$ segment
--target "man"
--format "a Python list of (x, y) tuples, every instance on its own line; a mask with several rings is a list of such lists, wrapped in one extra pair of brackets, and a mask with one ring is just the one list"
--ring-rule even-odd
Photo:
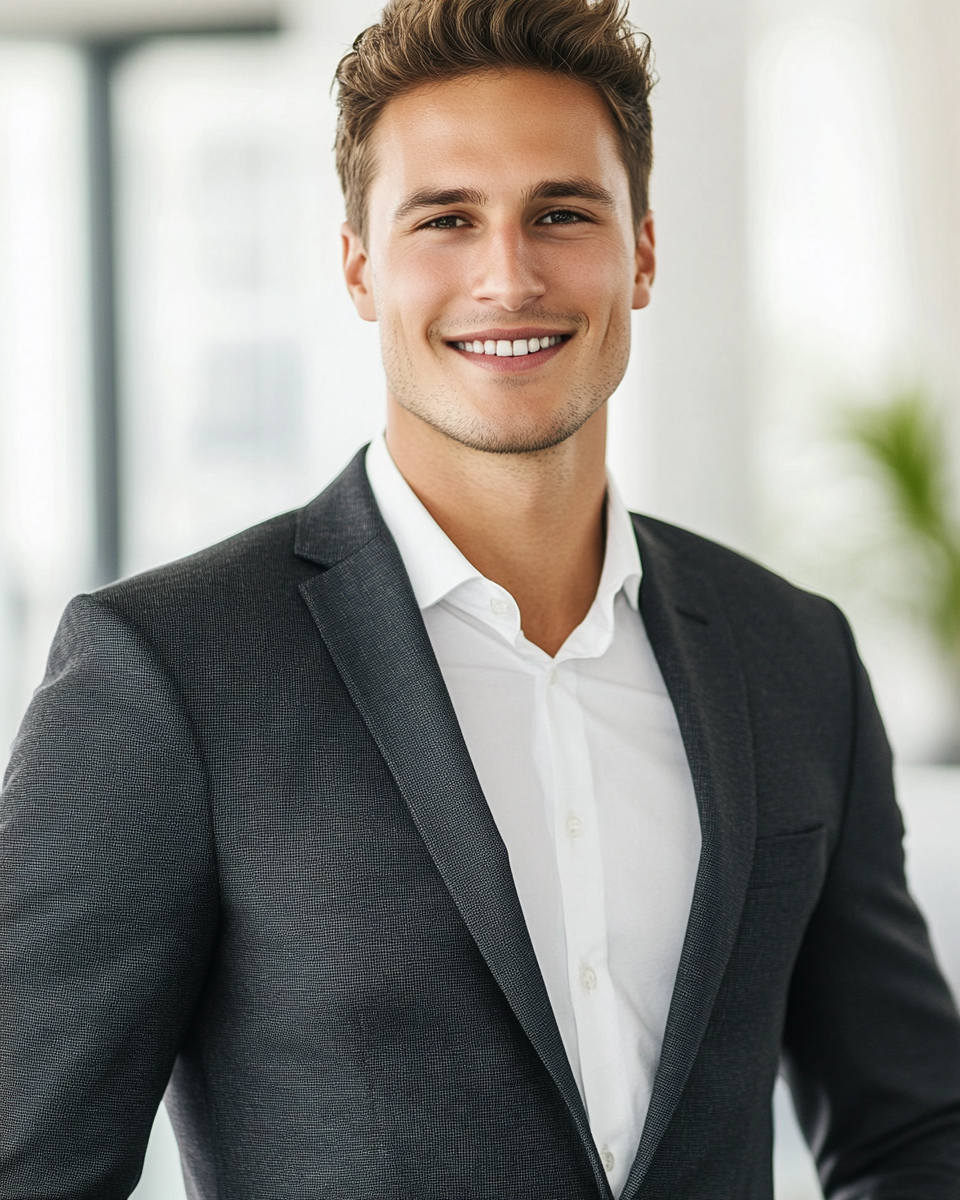
[(905, 885), (888, 750), (866, 680), (838, 611), (722, 548), (624, 509), (604, 471), (605, 403), (626, 368), (630, 310), (648, 303), (654, 271), (647, 52), (610, 0), (395, 0), (340, 65), (338, 161), (347, 201), (345, 279), (361, 317), (380, 322), (388, 391), (387, 432), (313, 503), (193, 557), (73, 602), (14, 750), (4, 801), (8, 1073), (0, 1194), (12, 1200), (126, 1196), (135, 1184), (153, 1115), (165, 1088), (193, 1197), (560, 1198), (610, 1196), (708, 1200), (770, 1200), (771, 1094), (781, 1056), (830, 1197), (932, 1200), (960, 1195), (960, 1023)]

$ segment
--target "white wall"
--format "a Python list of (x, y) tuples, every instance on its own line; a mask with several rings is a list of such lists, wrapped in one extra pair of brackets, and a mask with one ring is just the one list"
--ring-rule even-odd
[(639, 318), (636, 344), (638, 395), (628, 398), (643, 411), (641, 433), (648, 441), (624, 487), (630, 499), (646, 510), (740, 548), (750, 549), (755, 541), (751, 431), (754, 397), (748, 347), (749, 308), (746, 242), (745, 110), (749, 12), (742, 0), (633, 0), (630, 13), (635, 24), (652, 38), (660, 80), (652, 95), (655, 159), (650, 197), (657, 227), (659, 262), (652, 304)]

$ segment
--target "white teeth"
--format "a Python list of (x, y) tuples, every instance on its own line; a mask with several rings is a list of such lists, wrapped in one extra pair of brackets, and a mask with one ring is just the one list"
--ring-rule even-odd
[(454, 348), (470, 353), (501, 356), (501, 357), (524, 356), (556, 345), (562, 341), (562, 336), (553, 335), (549, 337), (511, 340), (489, 340), (482, 342), (478, 340), (453, 342)]

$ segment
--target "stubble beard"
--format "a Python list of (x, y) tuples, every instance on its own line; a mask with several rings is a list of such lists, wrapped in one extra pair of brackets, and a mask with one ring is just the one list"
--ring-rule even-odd
[[(464, 404), (453, 385), (430, 392), (424, 391), (403, 340), (384, 327), (381, 348), (389, 392), (400, 406), (445, 436), (471, 450), (500, 455), (523, 455), (546, 451), (568, 440), (604, 405), (623, 377), (629, 354), (629, 335), (620, 335), (605, 358), (604, 367), (589, 383), (579, 380), (571, 386), (563, 403), (543, 418), (529, 417), (525, 420), (522, 413), (505, 428), (502, 423), (464, 412)], [(500, 376), (499, 385), (516, 393), (518, 409), (522, 409), (526, 379)]]

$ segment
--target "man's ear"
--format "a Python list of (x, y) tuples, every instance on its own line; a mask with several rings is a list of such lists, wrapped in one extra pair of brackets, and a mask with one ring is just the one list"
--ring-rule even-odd
[(642, 221), (638, 231), (635, 252), (635, 273), (632, 309), (642, 309), (650, 303), (650, 292), (654, 281), (656, 265), (654, 220), (652, 212), (648, 211)]
[(366, 250), (360, 237), (350, 224), (345, 222), (341, 228), (344, 275), (348, 290), (359, 314), (362, 319), (373, 322), (377, 321), (377, 316), (372, 285), (371, 264)]

